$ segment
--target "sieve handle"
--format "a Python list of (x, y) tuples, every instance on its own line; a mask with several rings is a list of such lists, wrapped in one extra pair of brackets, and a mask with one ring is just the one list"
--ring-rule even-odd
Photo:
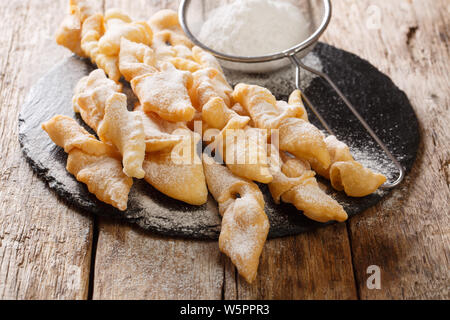
[[(303, 64), (295, 55), (290, 55), (289, 58), (296, 68), (296, 88), (301, 90), (301, 70), (302, 68), (322, 78), (328, 83), (344, 102), (370, 135), (382, 149), (389, 158), (395, 165), (399, 172), (398, 178), (392, 182), (387, 182), (380, 188), (385, 189), (391, 189), (399, 185), (403, 181), (406, 174), (405, 170), (401, 164), (382, 141), (359, 113), (353, 105), (341, 91), (328, 75), (320, 71)], [(332, 135), (334, 135), (333, 131), (308, 98), (302, 92), (302, 96), (308, 106), (313, 112), (328, 132)]]

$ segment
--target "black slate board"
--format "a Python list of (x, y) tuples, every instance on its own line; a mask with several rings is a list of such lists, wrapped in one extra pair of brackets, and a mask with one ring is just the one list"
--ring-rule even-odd
[[(199, 239), (217, 239), (220, 231), (220, 220), (215, 202), (211, 197), (207, 204), (201, 207), (194, 207), (168, 198), (143, 181), (136, 181), (130, 194), (129, 209), (123, 213), (97, 200), (83, 184), (77, 182), (65, 169), (67, 157), (63, 150), (54, 145), (40, 126), (42, 122), (46, 121), (56, 114), (62, 114), (74, 117), (82, 124), (82, 120), (73, 113), (71, 105), (73, 88), (81, 77), (88, 74), (93, 68), (87, 61), (72, 57), (57, 65), (33, 87), (22, 108), (19, 120), (19, 139), (25, 156), (36, 173), (63, 199), (76, 207), (96, 215), (120, 218), (137, 225), (146, 230), (163, 235)], [(354, 55), (325, 44), (319, 43), (313, 52), (320, 60), (324, 71), (334, 80), (405, 168), (409, 171), (414, 163), (420, 139), (417, 119), (406, 95), (395, 86), (390, 79), (367, 62)], [(320, 79), (316, 77), (305, 90), (305, 94), (310, 98), (338, 134), (339, 138), (351, 145), (357, 159), (385, 174), (391, 179), (395, 177), (396, 172), (370, 137), (332, 90)], [(272, 200), (266, 186), (261, 186), (267, 202), (266, 208), (271, 224), (270, 237), (278, 237), (302, 233), (325, 225), (308, 220), (292, 206), (287, 204), (275, 205)], [(345, 194), (332, 191), (327, 181), (320, 180), (344, 207), (350, 216), (360, 213), (378, 202), (390, 192), (381, 190), (370, 196), (359, 199), (346, 197)], [(269, 88), (280, 98), (286, 98), (293, 88), (290, 83), (285, 86)], [(311, 121), (320, 127), (318, 121), (312, 116)], [(280, 72), (294, 72), (288, 67)], [(133, 95), (128, 92), (132, 104)], [(275, 75), (262, 75), (263, 78)]]

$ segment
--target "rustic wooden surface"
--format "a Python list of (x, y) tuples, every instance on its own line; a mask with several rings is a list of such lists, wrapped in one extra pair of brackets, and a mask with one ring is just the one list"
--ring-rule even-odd
[[(145, 234), (133, 227), (102, 219), (95, 219), (68, 207), (54, 196), (32, 172), (22, 157), (17, 138), (17, 114), (30, 86), (56, 62), (71, 54), (54, 43), (53, 34), (66, 7), (66, 0), (11, 0), (0, 2), (1, 25), (0, 42), (0, 269), (0, 299), (293, 299), (362, 299), (449, 298), (450, 220), (449, 216), (450, 186), (449, 39), (449, 27), (446, 23), (450, 8), (447, 0), (391, 1), (387, 0), (334, 0), (334, 18), (323, 40), (365, 58), (391, 77), (397, 85), (407, 93), (419, 118), (423, 140), (418, 161), (404, 184), (387, 200), (346, 224), (337, 225), (304, 235), (268, 241), (263, 253), (258, 278), (254, 285), (249, 286), (240, 279), (231, 263), (218, 252), (217, 243), (168, 239)], [(176, 9), (178, 1), (128, 0), (104, 0), (104, 7), (121, 7), (137, 18), (147, 18), (156, 8), (167, 7)], [(369, 290), (366, 285), (367, 269), (371, 265), (380, 266), (382, 273), (381, 290)]]

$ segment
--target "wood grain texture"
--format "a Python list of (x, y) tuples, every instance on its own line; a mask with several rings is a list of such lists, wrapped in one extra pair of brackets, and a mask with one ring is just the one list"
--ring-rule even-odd
[(18, 143), (17, 120), (19, 110), (31, 85), (57, 61), (70, 53), (54, 45), (53, 35), (58, 22), (54, 15), (61, 16), (62, 11), (66, 10), (66, 1), (40, 0), (27, 1), (14, 0), (0, 2), (0, 14), (2, 18), (0, 22), (0, 61), (1, 73), (0, 96), (0, 260), (0, 299), (87, 299), (88, 292), (92, 231), (92, 218), (80, 214), (59, 201), (33, 173), (23, 157)]
[(223, 280), (223, 267), (217, 243), (181, 240), (155, 237), (142, 232), (133, 227), (103, 220), (100, 224), (100, 230), (97, 249), (95, 274), (94, 299), (214, 299), (221, 299)]
[[(449, 20), (450, 6), (447, 0), (409, 1), (370, 0), (356, 1), (334, 1), (334, 18), (324, 38), (327, 42), (360, 55), (389, 75), (398, 86), (408, 95), (420, 120), (422, 143), (418, 161), (403, 186), (395, 191), (390, 198), (374, 208), (350, 221), (351, 239), (355, 269), (359, 292), (362, 299), (449, 299), (450, 269), (450, 215), (449, 166), (450, 162), (449, 63)], [(366, 284), (366, 270), (369, 265), (378, 265), (382, 271), (382, 290), (368, 290)]]
[(341, 224), (293, 237), (271, 240), (266, 243), (262, 256), (258, 276), (254, 284), (249, 285), (241, 278), (237, 278), (237, 299), (274, 299), (278, 300), (329, 299), (358, 299), (352, 267), (350, 248), (345, 224)]

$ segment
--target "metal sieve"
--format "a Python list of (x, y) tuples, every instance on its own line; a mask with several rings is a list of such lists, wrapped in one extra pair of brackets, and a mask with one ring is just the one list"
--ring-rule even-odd
[[(283, 51), (267, 55), (257, 56), (237, 56), (219, 52), (209, 47), (200, 41), (194, 33), (193, 29), (201, 27), (200, 23), (205, 20), (208, 9), (210, 10), (230, 1), (204, 0), (182, 0), (179, 9), (179, 19), (182, 27), (186, 34), (194, 44), (209, 52), (222, 61), (225, 67), (228, 67), (227, 63), (238, 64), (248, 66), (244, 70), (248, 71), (251, 64), (256, 65), (266, 65), (268, 69), (272, 69), (267, 64), (284, 60), (290, 61), (295, 67), (296, 71), (296, 88), (300, 90), (301, 78), (301, 68), (322, 78), (330, 85), (360, 122), (370, 135), (383, 150), (399, 171), (399, 177), (394, 181), (385, 183), (382, 187), (384, 189), (391, 189), (399, 185), (403, 180), (405, 176), (405, 170), (400, 163), (376, 134), (338, 87), (327, 74), (306, 65), (300, 60), (304, 57), (313, 49), (328, 26), (332, 15), (332, 8), (330, 0), (316, 0), (322, 4), (322, 13), (320, 17), (317, 16), (317, 8), (308, 8), (316, 13), (310, 18), (316, 22), (311, 31), (311, 35), (307, 39), (293, 47)], [(302, 96), (306, 104), (319, 120), (327, 131), (332, 135), (334, 134), (331, 128), (308, 98), (302, 92)], [(311, 1), (303, 1), (307, 5), (311, 6)], [(273, 65), (272, 66), (283, 66), (283, 64)], [(198, 19), (201, 14), (202, 18)]]

